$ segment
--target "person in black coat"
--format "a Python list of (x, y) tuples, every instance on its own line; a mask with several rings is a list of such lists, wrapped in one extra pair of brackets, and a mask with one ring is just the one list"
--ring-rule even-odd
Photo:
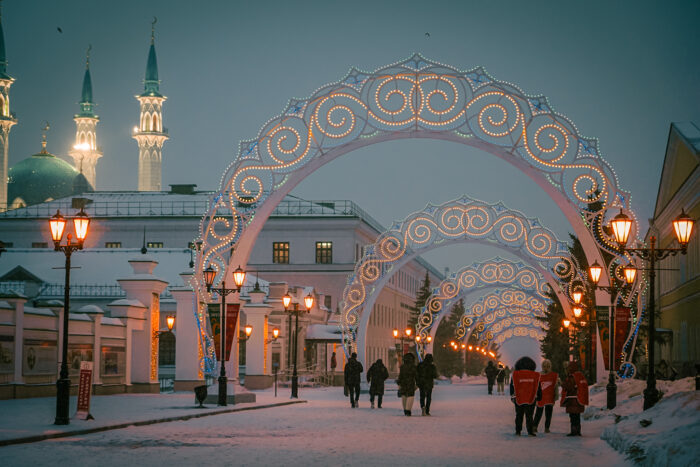
[(420, 395), (420, 403), (422, 415), (426, 416), (430, 416), (430, 408), (432, 396), (432, 392), (434, 385), (434, 381), (438, 376), (437, 369), (434, 363), (432, 354), (427, 354), (422, 362), (417, 365), (416, 372), (416, 382), (418, 386)]
[(357, 354), (353, 352), (344, 369), (344, 374), (345, 384), (348, 388), (352, 408), (358, 407), (358, 403), (360, 391), (361, 374), (363, 371), (363, 366), (357, 359)]
[(402, 399), (402, 404), (405, 416), (411, 416), (411, 411), (414, 399), (416, 387), (416, 371), (415, 358), (412, 353), (405, 353), (398, 377), (396, 381), (399, 387), (399, 394)]
[(374, 409), (374, 397), (377, 396), (377, 408), (382, 408), (382, 402), (384, 391), (384, 383), (389, 375), (386, 366), (383, 364), (382, 359), (378, 359), (375, 363), (371, 365), (366, 375), (367, 382), (370, 384), (369, 392), (370, 396), (371, 408)]
[(498, 369), (494, 366), (493, 361), (489, 361), (484, 371), (486, 375), (487, 379), (488, 387), (488, 394), (491, 395), (496, 379), (498, 373)]

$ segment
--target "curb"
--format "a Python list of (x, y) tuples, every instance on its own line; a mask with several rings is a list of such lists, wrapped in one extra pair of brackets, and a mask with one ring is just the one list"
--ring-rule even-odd
[(199, 418), (223, 414), (261, 409), (305, 403), (308, 401), (302, 400), (297, 400), (256, 406), (236, 408), (220, 410), (212, 412), (206, 412), (169, 417), (158, 419), (137, 421), (77, 430), (54, 433), (49, 433), (19, 438), (0, 440), (0, 447), (18, 444), (23, 444), (78, 435), (88, 434), (126, 428), (132, 426), (143, 426), (162, 423)]

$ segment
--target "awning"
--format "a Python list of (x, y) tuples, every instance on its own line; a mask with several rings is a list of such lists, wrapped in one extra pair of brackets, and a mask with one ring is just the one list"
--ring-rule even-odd
[(342, 334), (341, 330), (337, 325), (315, 324), (311, 324), (307, 327), (306, 334), (306, 340), (312, 341), (323, 342), (342, 343)]

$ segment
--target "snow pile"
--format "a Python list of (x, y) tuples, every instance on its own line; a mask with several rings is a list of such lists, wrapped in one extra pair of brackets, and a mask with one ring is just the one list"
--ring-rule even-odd
[(595, 386), (591, 388), (591, 404), (584, 414), (584, 419), (595, 419), (610, 417), (614, 423), (606, 428), (600, 436), (613, 447), (626, 455), (630, 459), (642, 465), (695, 465), (700, 457), (700, 445), (696, 442), (700, 435), (700, 393), (696, 392), (694, 378), (688, 378), (674, 382), (658, 380), (657, 387), (662, 394), (662, 399), (651, 409), (643, 412), (643, 393), (647, 381), (637, 380), (618, 382), (617, 407), (610, 412), (605, 408), (606, 402), (605, 384)]

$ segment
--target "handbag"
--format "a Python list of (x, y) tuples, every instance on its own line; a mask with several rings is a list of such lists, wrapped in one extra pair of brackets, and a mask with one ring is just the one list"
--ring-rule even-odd
[(349, 396), (349, 392), (348, 387), (347, 385), (344, 385), (344, 396), (347, 397)]

